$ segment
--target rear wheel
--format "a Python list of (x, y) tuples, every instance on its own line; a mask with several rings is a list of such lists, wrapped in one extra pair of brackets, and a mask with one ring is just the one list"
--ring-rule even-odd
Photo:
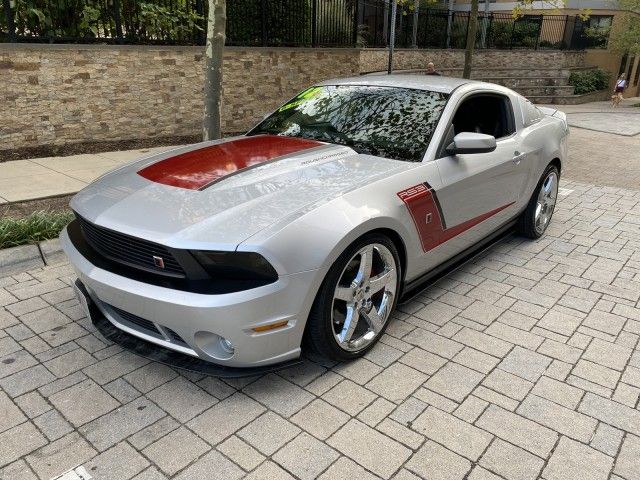
[(400, 284), (400, 263), (396, 246), (386, 237), (379, 234), (369, 234), (357, 241), (346, 249), (331, 267), (318, 293), (311, 311), (306, 332), (306, 341), (310, 346), (324, 357), (339, 361), (360, 357), (375, 344), (386, 328), (391, 312), (395, 306)]
[(555, 165), (549, 165), (542, 176), (532, 196), (526, 209), (520, 218), (519, 225), (519, 232), (526, 237), (534, 239), (540, 238), (546, 230), (551, 220), (555, 208), (558, 192), (559, 176), (559, 171)]

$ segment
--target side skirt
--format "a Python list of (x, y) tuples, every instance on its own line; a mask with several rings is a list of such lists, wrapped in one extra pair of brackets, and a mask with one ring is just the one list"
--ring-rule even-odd
[(514, 232), (517, 222), (516, 218), (495, 231), (473, 246), (465, 250), (419, 277), (405, 284), (398, 302), (399, 305), (406, 304), (438, 281), (489, 249), (496, 244), (508, 237)]

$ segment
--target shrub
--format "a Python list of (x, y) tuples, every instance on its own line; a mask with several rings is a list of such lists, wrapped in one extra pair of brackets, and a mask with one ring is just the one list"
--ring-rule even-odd
[(513, 43), (514, 47), (522, 47), (533, 48), (537, 44), (540, 26), (537, 22), (527, 20), (527, 16), (522, 19), (515, 21), (515, 24), (513, 34)]
[(5, 248), (54, 238), (58, 236), (61, 231), (73, 218), (73, 213), (65, 210), (53, 212), (49, 211), (43, 211), (35, 212), (23, 218), (18, 219), (6, 218), (0, 220), (0, 248)]
[[(14, 0), (14, 10), (16, 33), (21, 36), (50, 37), (61, 39), (76, 39), (111, 38), (116, 36), (114, 0)], [(195, 12), (189, 0), (173, 0), (170, 5), (160, 0), (118, 0), (123, 32), (127, 39), (141, 42), (148, 41), (190, 41), (194, 34), (204, 29), (204, 17)], [(0, 29), (5, 26), (4, 15), (0, 13)]]
[(605, 89), (608, 88), (609, 80), (609, 74), (605, 71), (599, 68), (595, 69), (580, 71), (575, 71), (570, 74), (569, 80), (569, 84), (575, 87), (574, 92), (577, 94), (584, 94)]
[[(311, 0), (271, 0), (265, 4), (267, 9), (265, 16), (268, 45), (273, 46), (303, 45), (311, 46), (311, 17), (312, 11)], [(237, 44), (242, 45), (262, 45), (262, 2), (258, 0), (234, 0), (227, 3), (227, 45)]]
[(319, 3), (317, 24), (318, 36), (317, 40), (320, 45), (339, 45), (348, 44), (351, 40), (353, 36), (353, 19), (352, 12), (344, 2), (338, 2), (333, 1)]
[(512, 22), (508, 21), (495, 21), (491, 23), (488, 31), (489, 43), (492, 47), (499, 48), (508, 48), (511, 43), (511, 39), (513, 28)]
[(188, 11), (185, 9), (171, 9), (163, 6), (145, 2), (139, 3), (139, 15), (141, 32), (145, 35), (139, 35), (152, 40), (172, 40), (178, 38), (188, 38), (196, 30), (205, 31), (199, 24), (204, 21), (204, 17), (193, 11)]
[(496, 48), (518, 48), (523, 47), (534, 48), (538, 39), (540, 25), (536, 21), (530, 21), (525, 17), (516, 21), (500, 19), (492, 21), (488, 31), (490, 45)]
[(542, 49), (563, 49), (563, 45), (562, 41), (554, 42), (553, 42), (546, 40), (541, 40), (538, 46)]

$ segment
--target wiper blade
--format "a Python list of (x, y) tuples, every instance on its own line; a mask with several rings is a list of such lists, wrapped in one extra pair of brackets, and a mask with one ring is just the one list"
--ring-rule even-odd
[(367, 149), (361, 147), (357, 147), (352, 145), (346, 145), (349, 147), (353, 150), (359, 154), (371, 154), (371, 151)]
[(367, 149), (350, 144), (338, 141), (333, 141), (325, 139), (324, 138), (320, 139), (314, 138), (316, 140), (322, 141), (322, 142), (334, 145), (343, 146), (349, 147), (357, 153), (362, 154), (370, 154), (371, 152)]

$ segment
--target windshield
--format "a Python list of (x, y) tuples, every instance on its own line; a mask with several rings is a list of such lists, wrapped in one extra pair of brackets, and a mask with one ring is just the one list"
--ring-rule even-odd
[(421, 161), (429, 143), (438, 120), (449, 95), (430, 91), (391, 87), (340, 85), (336, 86), (318, 86), (307, 89), (273, 113), (252, 130), (249, 135), (270, 134), (300, 137), (350, 146), (359, 152), (393, 159), (416, 162)]

